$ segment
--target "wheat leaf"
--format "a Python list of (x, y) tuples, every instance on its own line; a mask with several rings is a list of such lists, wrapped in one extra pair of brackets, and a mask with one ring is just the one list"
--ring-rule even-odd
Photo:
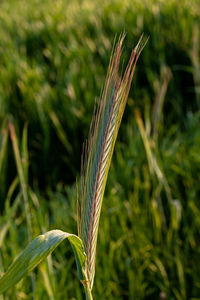
[(31, 271), (55, 249), (63, 240), (67, 238), (69, 240), (75, 255), (79, 278), (81, 280), (86, 280), (84, 268), (85, 268), (85, 254), (83, 248), (82, 242), (78, 236), (64, 232), (60, 230), (52, 230), (36, 237), (33, 241), (29, 243), (25, 249), (11, 265), (5, 274), (1, 277), (0, 282), (0, 295), (18, 282)]

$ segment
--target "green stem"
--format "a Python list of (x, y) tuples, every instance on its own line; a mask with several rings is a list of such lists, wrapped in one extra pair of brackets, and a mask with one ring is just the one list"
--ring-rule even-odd
[(85, 286), (84, 284), (84, 289), (86, 297), (86, 300), (93, 300), (92, 294), (90, 289), (87, 283)]
[(25, 179), (23, 166), (19, 149), (19, 147), (15, 131), (14, 125), (10, 122), (9, 124), (10, 134), (14, 152), (16, 163), (17, 170), (21, 187), (22, 192), (24, 200), (24, 207), (26, 220), (27, 224), (28, 237), (29, 243), (32, 239), (32, 231), (31, 218), (31, 214), (29, 205), (27, 187), (27, 183)]

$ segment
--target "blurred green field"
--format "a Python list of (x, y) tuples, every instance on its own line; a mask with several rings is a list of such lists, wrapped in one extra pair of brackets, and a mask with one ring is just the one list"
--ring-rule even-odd
[[(125, 64), (142, 31), (150, 39), (139, 60), (114, 154), (105, 195), (99, 233), (94, 290), (94, 299), (162, 299), (195, 300), (200, 299), (200, 132), (200, 0), (141, 1), (137, 0), (70, 0), (42, 0), (2, 0), (0, 4), (0, 207), (0, 273), (4, 272), (28, 242), (28, 234), (24, 203), (26, 196), (31, 210), (30, 224), (33, 237), (48, 230), (57, 228), (76, 234), (76, 176), (79, 180), (82, 145), (88, 134), (95, 98), (99, 96), (104, 82), (114, 39), (125, 29), (127, 33), (123, 57)], [(68, 243), (64, 242), (45, 263), (41, 264), (34, 273), (35, 287), (31, 287), (30, 275), (1, 297), (0, 300), (29, 299), (84, 299), (82, 288), (78, 280), (73, 253)], [(20, 177), (20, 166), (16, 164), (16, 158), (10, 136), (9, 126), (13, 122), (16, 131), (24, 178)]]

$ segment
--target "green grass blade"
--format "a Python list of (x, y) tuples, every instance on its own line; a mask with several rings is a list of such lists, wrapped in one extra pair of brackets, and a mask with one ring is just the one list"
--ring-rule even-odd
[(1, 277), (0, 282), (0, 294), (1, 294), (10, 288), (18, 282), (25, 276), (30, 272), (43, 260), (51, 253), (52, 253), (57, 246), (66, 238), (69, 240), (74, 252), (78, 271), (79, 277), (82, 281), (86, 280), (84, 273), (85, 263), (85, 256), (81, 239), (75, 235), (64, 232), (60, 230), (52, 230), (35, 238), (25, 249), (12, 264), (9, 268), (7, 272)]
[(21, 199), (21, 192), (20, 195), (19, 193), (13, 203), (12, 207), (7, 210), (6, 221), (4, 221), (2, 227), (1, 225), (0, 236), (0, 248), (2, 247), (3, 243), (4, 240), (9, 229), (11, 223), (15, 215)]
[(21, 157), (20, 154), (18, 142), (17, 137), (15, 131), (14, 125), (10, 122), (9, 125), (10, 135), (12, 143), (14, 153), (15, 157), (16, 165), (20, 183), (23, 196), (24, 200), (25, 213), (26, 217), (28, 232), (28, 236), (30, 242), (32, 235), (31, 217), (30, 210), (28, 200), (27, 184), (26, 183), (25, 177), (24, 170)]
[(9, 215), (10, 211), (12, 210), (11, 205), (11, 199), (17, 187), (17, 186), (19, 183), (18, 177), (15, 177), (15, 178), (11, 184), (8, 191), (5, 202), (5, 207), (6, 215)]
[(0, 173), (1, 173), (3, 165), (3, 163), (5, 159), (6, 152), (7, 146), (8, 135), (8, 131), (7, 130), (3, 130), (1, 139), (0, 144)]
[(48, 294), (49, 299), (51, 300), (55, 300), (53, 288), (53, 286), (50, 280), (50, 277), (48, 271), (48, 267), (47, 263), (45, 264), (46, 263), (41, 263), (39, 267), (40, 272), (42, 273), (42, 277), (43, 277), (45, 287)]
[(63, 144), (66, 147), (67, 151), (72, 152), (72, 148), (70, 143), (69, 142), (67, 138), (66, 133), (61, 123), (56, 114), (52, 111), (50, 113), (50, 117), (57, 132), (57, 134), (60, 140)]
[(28, 122), (26, 122), (23, 129), (22, 140), (22, 148), (21, 146), (22, 152), (22, 156), (21, 154), (22, 159), (20, 160), (22, 160), (22, 164), (24, 172), (25, 181), (28, 182), (28, 173), (29, 161), (28, 144)]
[(6, 165), (8, 150), (7, 152), (8, 144), (8, 130), (4, 128), (2, 128), (0, 136), (0, 195), (1, 197), (4, 196), (5, 191), (6, 173)]
[(152, 134), (155, 140), (156, 139), (157, 139), (159, 131), (159, 130), (161, 126), (162, 115), (165, 98), (167, 91), (169, 83), (172, 77), (172, 73), (169, 67), (163, 66), (161, 69), (161, 80), (162, 80), (159, 84), (159, 89), (157, 92), (156, 98), (154, 104), (153, 112), (152, 117)]
[(162, 186), (164, 187), (169, 202), (173, 201), (172, 200), (171, 192), (166, 178), (159, 165), (157, 161), (156, 157), (152, 151), (151, 142), (146, 132), (140, 112), (138, 109), (135, 109), (135, 115), (136, 121), (138, 125), (139, 131), (141, 135), (145, 150), (147, 158), (149, 169), (151, 175), (155, 174), (157, 177), (157, 178), (161, 185)]

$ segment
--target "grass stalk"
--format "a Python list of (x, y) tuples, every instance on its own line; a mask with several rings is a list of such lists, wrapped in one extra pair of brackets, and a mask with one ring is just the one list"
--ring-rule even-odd
[[(25, 215), (27, 226), (28, 241), (30, 242), (32, 239), (32, 231), (31, 216), (29, 204), (28, 199), (28, 194), (26, 180), (27, 175), (28, 177), (26, 165), (23, 166), (22, 159), (20, 155), (19, 147), (15, 130), (14, 126), (10, 121), (9, 123), (10, 136), (11, 138), (12, 144), (15, 157), (16, 165), (20, 183), (23, 197), (24, 201)], [(33, 294), (32, 300), (33, 299), (35, 299), (35, 276), (33, 272), (31, 275), (31, 283)], [(25, 135), (24, 134), (23, 140), (24, 138), (24, 144), (26, 141)]]
[(91, 294), (91, 289), (90, 289), (88, 284), (86, 284), (85, 286), (84, 284), (84, 288), (86, 299), (87, 300), (93, 300), (92, 293)]
[(19, 147), (17, 139), (15, 130), (14, 126), (10, 121), (9, 125), (10, 135), (12, 143), (14, 153), (15, 157), (16, 165), (19, 178), (23, 196), (24, 201), (25, 213), (26, 220), (27, 224), (28, 237), (29, 241), (32, 239), (32, 235), (31, 216), (30, 209), (28, 201), (28, 195), (24, 172), (21, 158), (20, 154)]

